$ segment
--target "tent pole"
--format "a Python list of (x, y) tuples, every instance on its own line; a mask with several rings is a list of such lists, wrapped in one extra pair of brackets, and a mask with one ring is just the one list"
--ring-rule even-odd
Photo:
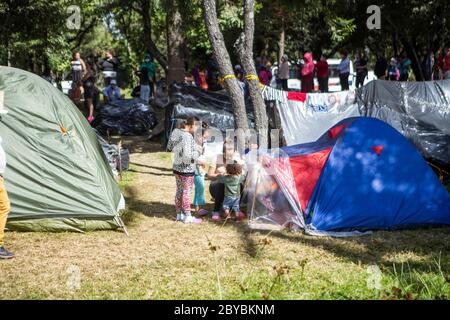
[(127, 229), (123, 221), (120, 216), (116, 216), (115, 218), (120, 227), (121, 227), (126, 235), (129, 236), (128, 230)]
[(253, 198), (251, 212), (251, 220), (253, 220), (254, 210), (255, 203), (256, 201), (256, 189), (259, 183), (260, 177), (260, 172), (261, 168), (259, 167), (257, 171), (257, 178), (256, 185)]

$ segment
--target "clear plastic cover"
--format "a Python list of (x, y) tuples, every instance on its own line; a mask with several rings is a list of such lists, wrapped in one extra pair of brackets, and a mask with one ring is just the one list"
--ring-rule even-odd
[(247, 202), (247, 207), (250, 228), (264, 230), (280, 230), (286, 228), (296, 229), (300, 228), (304, 229), (305, 225), (297, 194), (288, 156), (281, 149), (277, 149), (267, 153), (260, 154), (256, 164), (247, 164), (249, 170), (244, 193), (244, 198)]

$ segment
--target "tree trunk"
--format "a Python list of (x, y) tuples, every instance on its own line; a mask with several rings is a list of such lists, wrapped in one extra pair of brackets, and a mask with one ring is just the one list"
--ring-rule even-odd
[(167, 74), (167, 69), (168, 65), (166, 57), (162, 54), (156, 46), (152, 39), (151, 21), (150, 8), (151, 10), (150, 4), (150, 0), (141, 0), (141, 10), (137, 11), (141, 14), (143, 21), (143, 40), (147, 51), (152, 54), (155, 59), (157, 60)]
[(392, 35), (393, 39), (392, 37), (393, 43), (393, 53), (394, 57), (398, 57), (398, 55), (397, 34), (395, 31)]
[(236, 43), (235, 47), (239, 56), (244, 69), (247, 75), (247, 81), (254, 112), (256, 129), (259, 139), (259, 146), (264, 149), (268, 149), (268, 121), (265, 102), (261, 94), (259, 86), (260, 84), (254, 63), (253, 54), (254, 30), (255, 27), (254, 22), (254, 0), (244, 0), (244, 31)]
[[(209, 39), (214, 51), (214, 56), (219, 68), (220, 73), (222, 77), (234, 75), (233, 69), (229, 54), (226, 48), (222, 32), (219, 27), (216, 8), (216, 0), (202, 0), (202, 6), (206, 28), (208, 33)], [(236, 78), (231, 77), (224, 80), (224, 85), (233, 107), (233, 111), (236, 129), (247, 130), (249, 128), (246, 114), (244, 94)], [(245, 138), (241, 131), (237, 136), (238, 137), (240, 152), (244, 146), (243, 142)]]
[(416, 79), (416, 81), (424, 81), (424, 74), (422, 69), (422, 65), (420, 59), (417, 54), (417, 52), (412, 42), (408, 39), (402, 38), (402, 42), (408, 56), (411, 60), (412, 64), (411, 65), (413, 71)]
[(184, 81), (185, 74), (184, 63), (184, 55), (185, 39), (183, 33), (183, 19), (180, 10), (180, 2), (184, 0), (172, 0), (168, 9), (166, 21), (167, 27), (167, 47), (168, 59), (167, 82), (169, 86), (175, 82), (180, 82)]
[(282, 56), (285, 54), (285, 34), (286, 36), (285, 29), (285, 21), (284, 17), (282, 17), (281, 24), (281, 30), (278, 45), (279, 45), (278, 60), (279, 61), (281, 61)]

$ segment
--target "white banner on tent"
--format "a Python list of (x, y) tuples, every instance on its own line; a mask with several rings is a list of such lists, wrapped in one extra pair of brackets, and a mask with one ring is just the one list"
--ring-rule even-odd
[[(265, 89), (263, 95), (266, 100), (276, 100), (279, 113), (285, 138), (288, 145), (292, 145), (309, 143), (317, 141), (322, 135), (339, 122), (347, 118), (356, 117), (360, 116), (359, 110), (355, 100), (355, 92), (351, 91), (323, 94), (306, 94), (306, 101), (292, 100), (286, 98), (290, 95), (285, 91), (282, 99), (277, 99), (280, 95), (280, 91), (273, 89)], [(277, 95), (272, 91), (278, 91)]]

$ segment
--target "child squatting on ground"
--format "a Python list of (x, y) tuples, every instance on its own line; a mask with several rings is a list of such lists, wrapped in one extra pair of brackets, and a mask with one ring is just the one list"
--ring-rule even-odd
[(173, 171), (176, 181), (176, 196), (175, 201), (177, 220), (178, 221), (190, 224), (197, 224), (203, 221), (192, 216), (191, 211), (191, 197), (196, 169), (196, 165), (204, 165), (204, 163), (199, 159), (200, 155), (193, 136), (199, 127), (199, 119), (195, 117), (190, 117), (181, 125), (180, 129), (175, 129), (170, 136), (167, 148), (170, 151), (174, 153)]
[(245, 215), (240, 211), (241, 185), (245, 180), (245, 176), (243, 172), (243, 166), (236, 161), (232, 164), (228, 164), (226, 167), (226, 175), (219, 176), (219, 181), (224, 184), (225, 188), (225, 195), (223, 204), (223, 208), (225, 215), (227, 219), (231, 218), (231, 214), (234, 213), (236, 221), (240, 221), (245, 219)]

